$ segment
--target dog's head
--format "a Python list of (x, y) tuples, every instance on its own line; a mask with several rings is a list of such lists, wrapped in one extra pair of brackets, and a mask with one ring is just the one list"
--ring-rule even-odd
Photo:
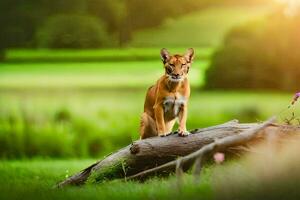
[(165, 74), (169, 79), (170, 81), (175, 82), (179, 82), (183, 80), (187, 75), (191, 66), (194, 56), (194, 49), (190, 47), (184, 55), (177, 55), (179, 54), (172, 55), (169, 53), (167, 49), (163, 48), (161, 51), (161, 58), (163, 62), (165, 70)]

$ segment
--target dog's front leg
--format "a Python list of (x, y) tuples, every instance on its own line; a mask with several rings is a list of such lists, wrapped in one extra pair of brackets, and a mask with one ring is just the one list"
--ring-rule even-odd
[(158, 104), (159, 105), (155, 105), (154, 108), (155, 118), (157, 131), (159, 136), (165, 136), (167, 135), (165, 125), (164, 115), (164, 111), (162, 105)]
[(179, 128), (178, 132), (179, 136), (186, 136), (190, 134), (187, 130), (186, 128), (187, 114), (187, 104), (185, 104), (181, 107), (178, 118), (179, 120)]

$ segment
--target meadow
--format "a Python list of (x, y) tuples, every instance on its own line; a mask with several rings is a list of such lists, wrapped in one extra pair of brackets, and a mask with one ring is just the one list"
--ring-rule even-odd
[(109, 153), (129, 144), (139, 138), (138, 132), (140, 116), (143, 110), (144, 96), (148, 87), (154, 83), (164, 71), (159, 56), (159, 48), (171, 46), (170, 52), (183, 53), (187, 47), (196, 47), (196, 59), (190, 72), (190, 78), (192, 89), (187, 125), (188, 129), (206, 127), (238, 118), (241, 122), (258, 122), (277, 114), (282, 122), (294, 112), (298, 115), (299, 106), (288, 107), (293, 94), (268, 91), (207, 91), (203, 89), (205, 82), (205, 71), (209, 66), (211, 56), (227, 31), (232, 27), (255, 17), (259, 17), (268, 13), (268, 7), (259, 7), (221, 7), (211, 8), (184, 16), (176, 20), (170, 19), (157, 28), (146, 29), (136, 32), (128, 48), (118, 49), (82, 50), (14, 49), (8, 50), (6, 62), (0, 63), (0, 189), (0, 199), (33, 199), (37, 197), (41, 199), (88, 199), (96, 197), (102, 199), (193, 199), (201, 197), (201, 199), (212, 199), (214, 194), (211, 182), (211, 171), (215, 168), (210, 166), (205, 167), (201, 183), (196, 186), (188, 174), (180, 191), (176, 187), (174, 175), (167, 179), (154, 178), (142, 184), (137, 182), (125, 182), (121, 180), (106, 182), (96, 186), (89, 185), (78, 188), (73, 187), (60, 190), (51, 189), (54, 184), (80, 170)]
[[(125, 48), (97, 49), (86, 49), (82, 50), (62, 49), (55, 50), (47, 49), (11, 49), (6, 52), (7, 55), (6, 62), (10, 63), (39, 62), (55, 62), (53, 63), (62, 62), (111, 62), (134, 61), (157, 60), (159, 57), (159, 51), (162, 47), (163, 49), (162, 44), (159, 48), (143, 47), (136, 48), (132, 47)], [(215, 49), (211, 47), (199, 47), (194, 49), (197, 51), (197, 57), (202, 60), (208, 60)], [(168, 48), (171, 52), (185, 52), (186, 48), (178, 47)]]
[[(5, 63), (0, 66), (0, 155), (2, 159), (0, 163), (0, 172), (1, 176), (0, 185), (1, 190), (0, 199), (33, 199), (37, 196), (41, 199), (88, 199), (96, 197), (103, 199), (175, 199), (198, 198), (200, 194), (202, 199), (213, 199), (215, 194), (211, 181), (211, 171), (214, 167), (209, 166), (205, 168), (199, 185), (195, 185), (191, 175), (187, 175), (180, 190), (176, 186), (176, 180), (174, 176), (165, 179), (157, 178), (151, 179), (144, 183), (117, 180), (96, 185), (88, 185), (78, 188), (71, 187), (61, 190), (51, 189), (57, 182), (86, 167), (107, 154), (129, 144), (139, 138), (138, 131), (140, 114), (143, 110), (143, 102), (146, 89), (163, 72), (160, 62), (152, 61), (90, 63)], [(238, 119), (242, 122), (259, 122), (275, 114), (279, 114), (281, 120), (291, 116), (291, 111), (297, 112), (299, 106), (287, 109), (293, 94), (262, 91), (258, 92), (242, 91), (207, 91), (201, 90), (201, 69), (196, 62), (191, 75), (193, 89), (189, 107), (189, 114), (187, 127), (191, 129), (213, 125), (233, 119)], [(126, 65), (127, 69), (122, 68)]]
[[(72, 88), (77, 89), (84, 88), (88, 89), (93, 88), (142, 88), (147, 87), (154, 83), (157, 78), (163, 73), (163, 66), (160, 60), (159, 53), (159, 49), (156, 49), (155, 59), (139, 61), (134, 60), (128, 61), (85, 62), (41, 62), (21, 62), (23, 63), (16, 62), (0, 64), (0, 88), (8, 89), (21, 88), (42, 88), (42, 87), (59, 89), (66, 88)], [(204, 74), (209, 62), (209, 60), (205, 54), (210, 53), (203, 49), (203, 54), (199, 53), (198, 61), (193, 66), (193, 72), (190, 77), (192, 85), (196, 88), (204, 84)], [(40, 55), (38, 52), (32, 56), (27, 50), (24, 53), (27, 59)], [(50, 53), (50, 56), (57, 58), (58, 53), (53, 53), (55, 54)], [(16, 59), (16, 56), (12, 56), (7, 59), (11, 60)], [(76, 56), (77, 52), (73, 52), (72, 56)], [(201, 55), (206, 56), (206, 58), (201, 59)]]
[[(55, 52), (44, 50), (34, 52), (29, 50), (13, 50), (8, 53), (10, 62), (0, 63), (0, 157), (9, 159), (16, 158), (33, 158), (38, 157), (47, 158), (85, 158), (102, 156), (130, 143), (139, 138), (138, 134), (140, 115), (143, 110), (144, 98), (147, 88), (154, 83), (164, 72), (159, 56), (154, 60), (132, 60), (130, 50), (120, 50), (129, 61), (81, 62), (39, 62), (28, 62), (32, 58), (37, 57), (54, 59), (65, 54), (70, 57), (80, 55), (86, 59), (88, 54), (63, 50)], [(238, 119), (244, 122), (258, 122), (277, 114), (283, 115), (282, 119), (291, 114), (292, 110), (285, 110), (289, 104), (292, 97), (291, 93), (280, 93), (264, 91), (206, 91), (201, 89), (205, 82), (205, 71), (209, 65), (209, 55), (211, 51), (205, 48), (199, 48), (200, 56), (204, 59), (196, 58), (189, 75), (192, 88), (192, 94), (189, 106), (188, 129), (204, 127), (220, 123), (233, 119)], [(105, 55), (117, 56), (110, 50), (90, 50), (91, 55), (97, 55), (102, 52), (110, 52)], [(29, 60), (25, 62), (18, 62), (16, 57), (23, 57)], [(154, 49), (144, 50), (154, 53)]]

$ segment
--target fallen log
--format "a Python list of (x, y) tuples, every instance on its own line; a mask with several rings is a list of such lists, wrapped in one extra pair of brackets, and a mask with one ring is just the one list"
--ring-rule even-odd
[[(80, 185), (87, 182), (94, 183), (101, 182), (107, 180), (118, 179), (123, 178), (127, 179), (144, 178), (149, 175), (158, 174), (167, 174), (176, 170), (176, 164), (165, 167), (160, 170), (150, 171), (153, 169), (175, 160), (179, 157), (186, 156), (198, 150), (207, 145), (224, 138), (237, 135), (243, 132), (251, 130), (255, 130), (257, 126), (260, 132), (262, 128), (272, 127), (273, 131), (288, 133), (296, 130), (300, 131), (300, 128), (294, 126), (274, 124), (270, 122), (261, 126), (257, 123), (239, 123), (236, 119), (223, 124), (211, 127), (191, 131), (192, 134), (187, 137), (178, 137), (177, 133), (166, 137), (157, 137), (140, 140), (134, 142), (130, 145), (118, 151), (107, 156), (102, 160), (95, 163), (87, 168), (59, 183), (56, 187), (62, 187), (68, 185)], [(184, 171), (191, 166), (192, 162), (186, 162), (185, 165), (181, 166)], [(232, 143), (231, 147), (239, 145), (246, 145), (251, 140), (244, 141), (243, 139), (244, 144), (236, 143)], [(146, 170), (147, 174), (143, 174)]]
[[(153, 168), (148, 170), (143, 171), (135, 175), (128, 177), (128, 179), (131, 179), (142, 178), (155, 172), (157, 172), (170, 169), (171, 168), (175, 168), (176, 166), (176, 170), (180, 170), (184, 164), (189, 163), (189, 164), (193, 162), (198, 158), (200, 158), (198, 162), (202, 163), (201, 162), (202, 159), (205, 154), (213, 151), (214, 150), (219, 150), (224, 149), (227, 147), (234, 146), (232, 145), (242, 144), (249, 141), (251, 139), (252, 139), (255, 134), (257, 134), (263, 129), (269, 125), (273, 122), (273, 119), (269, 120), (270, 121), (265, 122), (260, 125), (255, 126), (251, 129), (246, 130), (239, 134), (225, 137), (217, 140), (209, 144), (204, 146), (198, 150), (188, 155), (181, 158)], [(199, 171), (199, 168), (198, 170), (195, 171)], [(198, 168), (200, 167), (199, 165)]]

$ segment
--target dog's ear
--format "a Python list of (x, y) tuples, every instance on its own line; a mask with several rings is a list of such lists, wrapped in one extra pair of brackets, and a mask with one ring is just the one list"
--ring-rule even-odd
[(164, 62), (162, 63), (166, 63), (169, 58), (170, 58), (170, 54), (166, 48), (161, 49), (161, 53), (160, 51), (162, 61)]
[(193, 61), (194, 57), (194, 49), (193, 48), (189, 48), (186, 53), (184, 57), (186, 58), (187, 62), (191, 63)]

